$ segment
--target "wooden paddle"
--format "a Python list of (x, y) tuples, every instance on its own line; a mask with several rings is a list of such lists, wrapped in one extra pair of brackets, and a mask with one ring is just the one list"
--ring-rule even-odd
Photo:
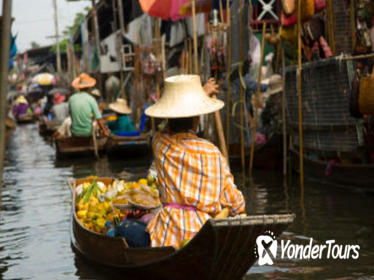
[(92, 135), (94, 150), (95, 156), (98, 160), (99, 159), (98, 148), (96, 136), (96, 129), (95, 125), (93, 125), (92, 130)]

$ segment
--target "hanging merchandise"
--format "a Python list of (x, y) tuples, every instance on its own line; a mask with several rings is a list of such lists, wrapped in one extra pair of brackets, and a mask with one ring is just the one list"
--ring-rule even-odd
[(366, 22), (357, 21), (357, 30), (356, 34), (357, 38), (356, 47), (356, 53), (366, 53), (371, 49), (372, 45), (371, 39), (370, 36), (370, 32), (367, 26)]
[(227, 39), (226, 38), (226, 31), (223, 25), (212, 26), (212, 31), (211, 35), (207, 39), (207, 49), (209, 54), (210, 60), (211, 73), (213, 73), (217, 79), (220, 79), (225, 71), (226, 67), (225, 60), (226, 62), (225, 51), (227, 47), (226, 44)]
[(296, 0), (283, 0), (281, 1), (282, 5), (282, 7), (283, 11), (287, 14), (285, 15), (290, 15), (296, 12)]
[(333, 56), (332, 53), (331, 49), (327, 42), (322, 35), (319, 39), (319, 43), (322, 48), (325, 58), (329, 58)]
[(283, 11), (281, 14), (281, 25), (287, 27), (294, 25), (297, 23), (297, 17), (296, 13), (292, 13), (291, 15), (286, 15)]
[(315, 4), (315, 10), (316, 12), (320, 12), (324, 10), (326, 7), (326, 0), (314, 0)]
[(298, 26), (294, 25), (290, 27), (286, 27), (282, 26), (280, 28), (280, 34), (281, 38), (282, 38), (289, 41), (295, 41), (297, 37), (297, 27)]
[(370, 75), (365, 77), (361, 77), (359, 88), (359, 108), (361, 113), (363, 114), (367, 114), (374, 115), (374, 70)]
[(306, 21), (312, 18), (314, 18), (313, 17), (315, 13), (315, 5), (314, 1), (316, 0), (300, 0), (302, 1), (301, 14), (301, 19), (302, 21)]
[(349, 109), (352, 116), (356, 118), (362, 118), (363, 116), (360, 111), (359, 106), (359, 92), (360, 80), (360, 76), (358, 71), (355, 71), (355, 73), (354, 77), (352, 81), (350, 97), (349, 105)]
[(271, 25), (271, 33), (266, 33), (265, 35), (265, 39), (268, 44), (273, 45), (277, 45), (281, 40), (280, 35), (276, 33), (275, 33), (273, 25)]
[(372, 16), (373, 15), (372, 6), (369, 2), (370, 1), (360, 0), (359, 0), (357, 6), (357, 19), (362, 22), (367, 22)]
[(320, 37), (323, 36), (324, 28), (324, 22), (317, 16), (312, 19), (308, 21), (303, 24), (303, 32), (304, 36), (308, 37), (310, 40), (314, 41), (319, 40)]

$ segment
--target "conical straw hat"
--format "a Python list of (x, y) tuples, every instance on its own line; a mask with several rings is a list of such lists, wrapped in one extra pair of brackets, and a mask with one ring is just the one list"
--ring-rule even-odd
[(120, 114), (129, 114), (131, 113), (131, 109), (128, 107), (127, 102), (125, 99), (119, 98), (116, 101), (116, 102), (109, 104), (108, 108), (109, 107), (112, 110)]
[(207, 96), (201, 84), (200, 76), (196, 75), (177, 75), (165, 79), (165, 87), (162, 96), (158, 102), (146, 109), (145, 114), (152, 117), (159, 118), (183, 118), (197, 116), (214, 112), (219, 110), (224, 106), (224, 102), (220, 100), (211, 98)]

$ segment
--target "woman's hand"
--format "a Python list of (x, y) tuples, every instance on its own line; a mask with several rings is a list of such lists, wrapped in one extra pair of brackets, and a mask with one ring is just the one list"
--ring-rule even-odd
[(216, 82), (214, 78), (210, 78), (204, 86), (203, 85), (204, 90), (209, 97), (210, 97), (214, 94), (218, 94), (219, 89), (219, 85)]

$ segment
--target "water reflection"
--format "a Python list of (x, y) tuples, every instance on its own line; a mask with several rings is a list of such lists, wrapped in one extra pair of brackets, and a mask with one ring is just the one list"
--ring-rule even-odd
[[(71, 193), (66, 183), (68, 179), (75, 177), (84, 177), (89, 175), (112, 176), (129, 180), (145, 175), (151, 162), (149, 158), (135, 158), (126, 160), (104, 157), (98, 160), (85, 158), (70, 160), (56, 161), (54, 147), (39, 136), (35, 124), (18, 127), (9, 142), (4, 171), (4, 186), (1, 190), (0, 209), (0, 279), (109, 279), (124, 278), (123, 273), (91, 263), (73, 252), (70, 243), (70, 227)], [(373, 279), (374, 271), (374, 210), (372, 206), (374, 197), (315, 185), (306, 184), (303, 199), (298, 184), (298, 178), (285, 183), (280, 173), (254, 170), (255, 179), (247, 179), (246, 187), (242, 189), (246, 197), (248, 213), (280, 213), (295, 212), (297, 217), (293, 225), (282, 235), (282, 239), (289, 239), (294, 243), (306, 243), (311, 237), (319, 243), (333, 238), (340, 244), (360, 244), (360, 259), (353, 261), (343, 260), (339, 261), (323, 260), (308, 261), (288, 260), (276, 260), (275, 265), (268, 267), (253, 266), (246, 278), (251, 279), (335, 279), (342, 277), (349, 279)], [(240, 172), (235, 177), (238, 185), (242, 186)]]

